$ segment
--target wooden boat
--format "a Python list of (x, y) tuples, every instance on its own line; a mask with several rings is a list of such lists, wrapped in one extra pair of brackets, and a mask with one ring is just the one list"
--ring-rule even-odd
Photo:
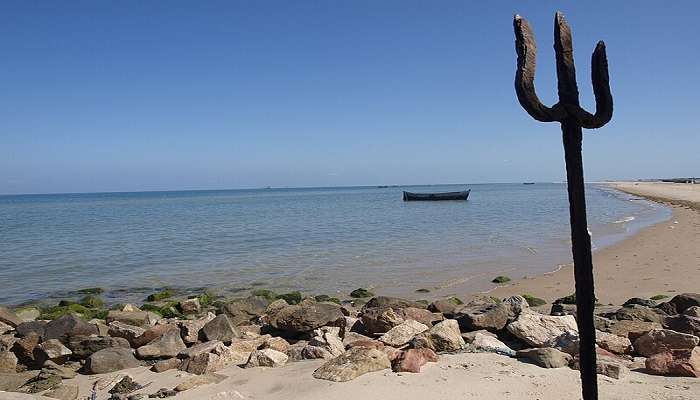
[(424, 193), (415, 193), (403, 191), (403, 201), (434, 201), (457, 200), (467, 200), (470, 193), (470, 189), (465, 191), (455, 192)]

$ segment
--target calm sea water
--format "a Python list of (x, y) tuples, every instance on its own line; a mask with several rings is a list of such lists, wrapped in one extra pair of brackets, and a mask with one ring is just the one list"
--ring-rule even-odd
[[(49, 297), (60, 298), (77, 289), (98, 286), (107, 289), (111, 301), (138, 301), (154, 288), (169, 286), (184, 289), (206, 287), (231, 294), (258, 286), (281, 290), (298, 289), (311, 294), (341, 294), (358, 287), (370, 287), (386, 294), (409, 294), (420, 288), (429, 288), (432, 295), (446, 295), (458, 290), (487, 290), (494, 275), (505, 274), (516, 277), (553, 271), (558, 264), (570, 262), (568, 207), (565, 184), (485, 184), (481, 185), (410, 187), (410, 191), (440, 191), (473, 189), (468, 202), (401, 202), (401, 187), (379, 188), (374, 187), (78, 194), (0, 196), (0, 303), (13, 304)], [(601, 247), (623, 238), (641, 228), (669, 218), (669, 209), (596, 185), (588, 185), (589, 224), (595, 246)]]

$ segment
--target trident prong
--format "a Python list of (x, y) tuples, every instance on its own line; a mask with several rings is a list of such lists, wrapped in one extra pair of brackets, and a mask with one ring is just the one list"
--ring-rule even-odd
[(536, 41), (527, 21), (517, 14), (514, 18), (515, 44), (517, 56), (517, 68), (515, 80), (516, 93), (521, 106), (535, 119), (542, 122), (560, 122), (564, 144), (567, 178), (576, 293), (577, 316), (580, 338), (580, 368), (583, 400), (598, 400), (597, 387), (594, 316), (595, 296), (590, 235), (587, 228), (582, 152), (582, 128), (592, 129), (602, 127), (612, 118), (613, 102), (610, 90), (605, 42), (599, 41), (592, 55), (592, 81), (596, 104), (596, 114), (591, 114), (580, 107), (573, 55), (571, 30), (562, 13), (557, 12), (555, 16), (554, 38), (557, 72), (559, 102), (550, 108), (541, 103), (535, 91), (534, 80), (536, 65)]

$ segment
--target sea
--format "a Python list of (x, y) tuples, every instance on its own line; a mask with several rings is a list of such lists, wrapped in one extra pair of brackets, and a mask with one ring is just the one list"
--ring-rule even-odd
[[(345, 296), (359, 286), (382, 294), (421, 298), (487, 291), (493, 288), (492, 278), (500, 274), (516, 278), (547, 273), (571, 262), (568, 205), (565, 183), (518, 183), (375, 187), (298, 188), (29, 195), (0, 195), (0, 304), (13, 305), (66, 298), (83, 288), (101, 287), (108, 302), (139, 302), (152, 291), (166, 287), (188, 293), (208, 289), (225, 296), (242, 296), (254, 288), (266, 288), (280, 292), (298, 290), (311, 295)], [(648, 226), (670, 219), (671, 211), (664, 206), (613, 190), (603, 184), (587, 184), (588, 219), (595, 250), (609, 246)], [(402, 202), (402, 191), (423, 192), (454, 191), (471, 189), (469, 201)]]

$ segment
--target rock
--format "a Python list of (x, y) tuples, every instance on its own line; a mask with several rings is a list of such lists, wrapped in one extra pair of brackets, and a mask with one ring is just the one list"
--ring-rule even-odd
[(408, 307), (396, 310), (399, 316), (405, 320), (413, 320), (423, 324), (429, 327), (438, 322), (443, 320), (444, 318), (442, 314), (430, 312), (429, 310), (423, 308)]
[(371, 334), (385, 333), (394, 327), (399, 325), (404, 322), (404, 318), (393, 309), (389, 307), (385, 307), (383, 308), (372, 308), (364, 311), (361, 317), (362, 323), (366, 331), (366, 333)]
[(85, 359), (95, 352), (107, 348), (115, 347), (126, 348), (131, 348), (130, 344), (128, 340), (121, 337), (99, 336), (74, 336), (68, 339), (67, 347), (73, 352), (71, 358), (76, 359)]
[(600, 331), (596, 331), (596, 344), (602, 348), (616, 354), (631, 354), (633, 349), (631, 341), (626, 337), (620, 336), (605, 332)]
[(331, 303), (311, 303), (303, 302), (297, 305), (293, 305), (286, 307), (274, 314), (270, 319), (270, 325), (277, 330), (292, 334), (307, 333), (324, 326), (337, 326), (344, 327), (345, 320), (343, 315), (339, 306)]
[(484, 330), (477, 330), (479, 331), (474, 331), (462, 333), (461, 335), (463, 339), (464, 339), (466, 343), (470, 343), (474, 341), (476, 339), (476, 335), (481, 334), (497, 338), (496, 334), (492, 332)]
[(694, 306), (686, 309), (686, 310), (682, 313), (687, 316), (692, 317), (700, 318), (700, 306)]
[[(166, 398), (176, 396), (178, 392), (174, 390), (165, 388), (160, 388), (156, 393), (149, 395), (149, 398)], [(195, 378), (191, 378), (192, 381)]]
[(459, 325), (457, 321), (452, 319), (448, 319), (434, 325), (426, 332), (420, 333), (413, 339), (412, 344), (414, 348), (428, 348), (437, 352), (449, 352), (461, 350), (465, 347), (465, 341), (462, 337), (459, 329)]
[(277, 299), (269, 304), (265, 310), (265, 314), (269, 315), (270, 316), (275, 314), (289, 305), (284, 299)]
[(21, 363), (25, 365), (32, 366), (35, 364), (35, 358), (34, 351), (36, 347), (39, 343), (40, 339), (37, 335), (30, 335), (16, 340), (12, 346), (11, 350), (16, 356)]
[(570, 334), (578, 336), (578, 331), (576, 321), (573, 316), (550, 316), (531, 312), (521, 313), (518, 319), (507, 326), (508, 331), (516, 337), (522, 340), (531, 346), (538, 347), (551, 347), (555, 345), (559, 337), (565, 334)]
[(118, 371), (123, 369), (134, 368), (140, 365), (132, 353), (131, 349), (121, 348), (108, 348), (97, 351), (88, 357), (84, 367), (87, 374), (100, 374)]
[(655, 329), (661, 329), (662, 325), (660, 323), (628, 320), (623, 320), (621, 321), (614, 321), (611, 326), (608, 327), (607, 331), (618, 336), (628, 337), (633, 342), (639, 337), (649, 331)]
[(220, 314), (212, 320), (205, 324), (201, 331), (205, 338), (210, 341), (215, 340), (219, 340), (223, 342), (231, 342), (235, 338), (239, 338), (239, 333), (236, 328), (235, 328), (226, 314)]
[(105, 324), (104, 320), (95, 319), (91, 319), (93, 320), (88, 321), (88, 323), (96, 327), (98, 333), (96, 334), (99, 336), (108, 336), (109, 327)]
[(668, 317), (664, 320), (663, 325), (665, 328), (680, 332), (689, 334), (700, 337), (700, 318), (693, 317), (686, 315), (676, 315), (678, 316)]
[(288, 356), (285, 354), (275, 350), (271, 349), (265, 349), (252, 352), (248, 361), (245, 366), (245, 368), (258, 367), (280, 367), (285, 365), (288, 360)]
[(352, 343), (357, 341), (372, 340), (371, 338), (362, 334), (355, 332), (347, 332), (347, 330), (343, 339), (343, 343), (346, 347)]
[(41, 315), (41, 311), (34, 307), (28, 307), (20, 309), (14, 311), (17, 316), (24, 322), (30, 322), (36, 320)]
[(0, 322), (7, 324), (14, 328), (24, 321), (19, 317), (12, 311), (5, 307), (0, 306)]
[(177, 330), (169, 332), (145, 345), (138, 348), (136, 352), (139, 359), (150, 359), (171, 358), (176, 356), (183, 350), (187, 348), (179, 334), (179, 329), (175, 329)]
[(646, 307), (654, 307), (656, 306), (656, 302), (652, 300), (648, 299), (640, 298), (634, 297), (636, 298), (631, 298), (626, 301), (623, 305), (623, 307), (634, 305), (640, 305)]
[(57, 364), (49, 360), (44, 363), (40, 374), (45, 376), (52, 375), (58, 376), (62, 379), (71, 379), (77, 376), (76, 371), (68, 367)]
[[(314, 347), (323, 349), (332, 357), (341, 355), (345, 351), (345, 347), (339, 336), (340, 332), (340, 327), (322, 327), (313, 331), (315, 335), (308, 343), (309, 347)], [(310, 358), (329, 358), (325, 353), (317, 351), (316, 349), (310, 349), (305, 352)], [(323, 357), (315, 357), (319, 355)]]
[(691, 377), (700, 377), (700, 346), (693, 349), (671, 350), (655, 354), (646, 359), (645, 365), (649, 373), (660, 375), (682, 376)]
[(666, 314), (660, 310), (655, 308), (651, 308), (635, 304), (633, 304), (621, 308), (615, 313), (614, 318), (618, 320), (632, 320), (650, 322), (662, 322)]
[(268, 299), (262, 296), (252, 296), (224, 305), (223, 312), (228, 315), (231, 321), (234, 326), (251, 324), (250, 323), (256, 320), (265, 313), (270, 303)]
[(307, 344), (302, 350), (300, 355), (302, 359), (306, 360), (311, 359), (331, 359), (337, 356), (333, 354), (326, 348)]
[(634, 341), (634, 348), (637, 353), (648, 357), (658, 353), (674, 350), (679, 350), (683, 349), (690, 350), (697, 346), (700, 341), (698, 337), (666, 329), (655, 329), (646, 333)]
[(261, 337), (250, 339), (234, 339), (231, 344), (230, 347), (232, 350), (242, 352), (251, 352), (256, 350), (263, 345), (265, 341), (271, 336), (266, 335)]
[(6, 323), (0, 322), (0, 335), (3, 335), (7, 333), (15, 330), (16, 329)]
[(45, 361), (50, 360), (58, 364), (64, 363), (73, 352), (56, 339), (50, 339), (38, 345), (35, 350), (35, 358), (41, 366)]
[(145, 345), (157, 339), (169, 334), (174, 334), (180, 337), (180, 329), (178, 325), (174, 324), (159, 324), (147, 329), (140, 335), (133, 340), (133, 346), (137, 348)]
[(459, 307), (456, 303), (448, 299), (438, 300), (434, 301), (428, 306), (428, 310), (434, 312), (441, 313), (447, 318), (454, 318)]
[(164, 372), (168, 370), (175, 369), (179, 369), (182, 363), (182, 360), (175, 358), (168, 359), (160, 360), (153, 365), (152, 370), (158, 373)]
[(392, 368), (394, 372), (406, 372), (419, 373), (422, 366), (429, 362), (437, 362), (438, 358), (434, 351), (428, 348), (421, 348), (419, 349), (409, 349), (401, 352), (401, 353), (392, 363)]
[(78, 399), (79, 389), (77, 385), (62, 384), (57, 387), (43, 394), (44, 398), (45, 397), (53, 398), (63, 400), (74, 400)]
[(386, 354), (379, 350), (361, 347), (355, 347), (342, 354), (342, 355), (328, 361), (313, 372), (313, 378), (322, 379), (338, 382), (343, 382), (352, 380), (363, 374), (390, 368), (391, 364)]
[(206, 353), (200, 353), (195, 355), (190, 358), (184, 359), (179, 369), (192, 373), (200, 375), (215, 372), (234, 364), (241, 364), (246, 362), (250, 356), (250, 352), (245, 352), (235, 351), (221, 344), (220, 344), (210, 352)]
[[(604, 375), (617, 380), (626, 378), (629, 374), (629, 369), (624, 365), (621, 362), (615, 361), (606, 357), (598, 357), (596, 364), (596, 370), (597, 374)], [(575, 359), (571, 366), (575, 369), (580, 369), (579, 359)]]
[(131, 311), (133, 312), (111, 310), (107, 313), (106, 322), (109, 326), (113, 322), (117, 321), (129, 325), (145, 328), (153, 326), (157, 321), (161, 319), (157, 314), (147, 311)]
[(68, 338), (72, 336), (82, 336), (97, 335), (97, 328), (93, 325), (89, 324), (73, 314), (67, 314), (49, 322), (45, 326), (43, 338), (44, 340), (57, 339), (64, 343), (68, 343)]
[(46, 326), (48, 321), (31, 321), (29, 322), (23, 322), (15, 328), (16, 332), (19, 337), (25, 337), (31, 335), (36, 335), (40, 337), (40, 338), (44, 336)]
[(177, 357), (181, 359), (192, 358), (200, 354), (212, 352), (216, 348), (224, 345), (222, 341), (214, 340), (216, 341), (211, 341), (197, 344), (189, 348), (186, 348), (180, 351)]
[(404, 299), (394, 297), (384, 296), (377, 296), (369, 300), (363, 307), (363, 311), (372, 308), (384, 308), (388, 307), (396, 309), (400, 309), (410, 307), (427, 309), (427, 305), (420, 303)]
[(39, 374), (37, 377), (30, 380), (17, 391), (32, 394), (34, 394), (48, 390), (54, 389), (60, 385), (62, 380), (59, 376), (51, 376), (43, 377)]
[(380, 341), (388, 345), (395, 347), (400, 347), (406, 344), (418, 334), (428, 330), (428, 326), (414, 320), (407, 320), (391, 329), (379, 338)]
[(109, 391), (109, 393), (114, 394), (127, 394), (137, 390), (142, 386), (135, 382), (134, 382), (132, 378), (127, 375), (114, 385)]
[(507, 356), (514, 357), (516, 352), (496, 337), (487, 334), (477, 333), (467, 347), (473, 351), (480, 352), (490, 352)]
[(4, 335), (0, 335), (0, 352), (5, 351), (11, 351), (11, 350), (18, 338), (11, 334), (8, 334)]
[(187, 300), (180, 302), (180, 309), (184, 315), (195, 315), (201, 313), (201, 306), (200, 302), (198, 298), (192, 298)]
[[(278, 337), (271, 337), (266, 339), (262, 346), (263, 349), (268, 348), (281, 352), (286, 354), (289, 346), (289, 343), (285, 339)], [(341, 344), (342, 346), (342, 341)]]
[(146, 331), (143, 328), (131, 325), (118, 321), (114, 321), (108, 324), (108, 334), (113, 337), (117, 337), (126, 339), (132, 346), (137, 347), (135, 344), (136, 342), (136, 338), (141, 336)]
[(696, 293), (686, 293), (674, 296), (669, 302), (675, 306), (677, 313), (682, 314), (687, 309), (691, 307), (695, 307), (700, 306), (700, 294)]
[(222, 375), (218, 374), (209, 373), (207, 374), (201, 375), (193, 377), (178, 385), (173, 389), (177, 392), (181, 392), (195, 388), (201, 386), (211, 384), (217, 384), (227, 379), (227, 376)]
[(573, 315), (574, 317), (576, 314), (576, 305), (574, 304), (555, 303), (552, 304), (550, 311), (550, 315), (555, 316)]
[(553, 348), (535, 348), (531, 349), (521, 350), (516, 352), (516, 357), (521, 358), (525, 358), (537, 365), (544, 368), (560, 368), (568, 366), (572, 360), (572, 357), (568, 354)]
[(200, 330), (209, 322), (215, 318), (215, 314), (210, 312), (204, 317), (199, 319), (193, 320), (184, 320), (177, 323), (180, 328), (181, 336), (184, 342), (189, 345), (196, 343), (199, 339)]
[(504, 328), (508, 322), (510, 313), (510, 308), (503, 304), (488, 304), (479, 306), (466, 306), (458, 310), (456, 318), (461, 329), (468, 331), (480, 330), (483, 329), (491, 331), (498, 331)]
[(14, 353), (8, 351), (0, 352), (0, 373), (16, 373), (17, 363), (18, 360)]
[(19, 388), (26, 384), (30, 380), (34, 378), (38, 375), (38, 371), (27, 371), (20, 373), (0, 373), (0, 393), (5, 392), (17, 392)]
[(513, 321), (518, 318), (521, 313), (526, 312), (530, 310), (530, 306), (527, 300), (522, 296), (517, 295), (506, 298), (502, 303), (508, 310), (508, 322)]

